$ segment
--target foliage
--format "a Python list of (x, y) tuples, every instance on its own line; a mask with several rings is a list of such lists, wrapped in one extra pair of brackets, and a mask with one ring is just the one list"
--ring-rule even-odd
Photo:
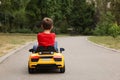
[[(34, 33), (41, 31), (39, 30), (38, 30), (40, 26), (36, 27), (34, 26), (38, 23), (45, 17), (51, 17), (54, 21), (54, 25), (55, 29), (53, 29), (58, 31), (56, 32), (64, 33), (68, 33), (67, 28), (71, 27), (75, 28), (73, 29), (79, 32), (77, 33), (85, 33), (88, 29), (91, 30), (94, 22), (93, 20), (94, 10), (94, 6), (90, 4), (86, 3), (86, 1), (84, 0), (49, 0), (1, 0), (0, 15), (0, 23), (2, 23), (2, 26), (0, 26), (0, 32), (25, 32), (27, 33), (32, 32), (36, 32)], [(87, 28), (87, 30), (85, 29)]]
[[(109, 29), (114, 22), (117, 22), (118, 26), (120, 25), (120, 4), (120, 0), (87, 0), (89, 2), (86, 2), (86, 0), (1, 0), (0, 9), (0, 32), (18, 32), (29, 33), (33, 32), (36, 33), (40, 31), (41, 31), (40, 26), (36, 26), (36, 24), (39, 24), (41, 20), (45, 17), (49, 17), (53, 19), (54, 21), (54, 30), (52, 31), (59, 33), (65, 33), (69, 32), (68, 29), (68, 28), (72, 28), (73, 30), (73, 34), (83, 34), (88, 35), (93, 33), (93, 32), (98, 35), (110, 35), (109, 30)], [(110, 1), (110, 8), (107, 7), (107, 6)], [(95, 30), (95, 31), (92, 30), (96, 29)]]
[(24, 26), (26, 29), (26, 22), (25, 9), (26, 5), (29, 0), (24, 0), (26, 1), (22, 0), (1, 0), (1, 4), (0, 7), (1, 5), (0, 9), (1, 15), (0, 16), (1, 20), (0, 21), (2, 24), (1, 29), (0, 27), (0, 32), (11, 32), (13, 30), (21, 28), (21, 30)]
[[(118, 25), (120, 25), (120, 17), (119, 19), (120, 15), (119, 12), (120, 14), (120, 5), (119, 7), (120, 3), (120, 0), (106, 0), (100, 1), (102, 0), (96, 0), (96, 12), (97, 16), (96, 14), (97, 18), (97, 24), (96, 22), (97, 26), (96, 24), (97, 27), (95, 29), (94, 34), (99, 35), (109, 35), (114, 36), (110, 34), (113, 34), (114, 30), (113, 27), (114, 22), (117, 22)], [(113, 31), (113, 32), (111, 31), (112, 29)], [(108, 6), (109, 3), (109, 8)]]
[(112, 25), (109, 29), (109, 34), (114, 38), (116, 38), (120, 33), (120, 27), (115, 23), (113, 24)]
[(110, 9), (113, 14), (115, 17), (117, 24), (120, 25), (120, 0), (111, 0), (111, 9)]
[(113, 22), (114, 22), (114, 16), (109, 12), (105, 13), (107, 14), (102, 14), (99, 22), (98, 23), (96, 28), (95, 29), (94, 34), (99, 35), (109, 35), (109, 31), (108, 31), (110, 27), (111, 27)]
[(89, 28), (89, 30), (93, 29), (94, 25), (94, 18), (93, 20), (94, 14), (94, 5), (92, 4), (88, 4), (87, 5), (86, 0), (74, 0), (73, 3), (73, 5), (72, 10), (70, 16), (71, 14), (70, 20), (69, 18), (70, 22), (70, 25), (74, 28), (75, 32), (83, 34), (87, 34), (86, 30), (88, 30)]

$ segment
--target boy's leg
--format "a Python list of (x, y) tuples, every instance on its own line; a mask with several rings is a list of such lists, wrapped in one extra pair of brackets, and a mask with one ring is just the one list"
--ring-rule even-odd
[(58, 51), (58, 43), (59, 42), (55, 41), (54, 47), (56, 51), (57, 53)]
[(33, 47), (34, 52), (37, 50), (38, 44), (34, 44)]

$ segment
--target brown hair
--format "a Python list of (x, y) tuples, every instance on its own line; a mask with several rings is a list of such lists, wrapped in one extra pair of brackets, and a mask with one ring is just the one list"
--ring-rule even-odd
[(42, 21), (42, 24), (41, 24), (43, 28), (43, 29), (48, 30), (52, 28), (53, 24), (53, 20), (50, 18), (45, 17)]

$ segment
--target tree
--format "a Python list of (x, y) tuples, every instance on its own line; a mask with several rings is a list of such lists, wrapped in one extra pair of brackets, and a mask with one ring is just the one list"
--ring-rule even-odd
[(117, 24), (120, 25), (120, 0), (111, 0), (111, 11), (115, 17)]
[(86, 3), (86, 0), (74, 0), (73, 3), (73, 5), (72, 10), (70, 14), (71, 16), (69, 20), (70, 20), (70, 25), (74, 28), (75, 32), (81, 33), (84, 34), (88, 34), (84, 32), (86, 32), (86, 29), (89, 29), (89, 31), (94, 28), (92, 28), (94, 23), (93, 17), (94, 15), (94, 6), (95, 5)]
[[(59, 30), (61, 31), (63, 28), (62, 27), (64, 27), (68, 26), (68, 18), (67, 18), (70, 13), (70, 10), (72, 9), (70, 9), (72, 1), (73, 0), (31, 0), (28, 4), (26, 8), (26, 14), (29, 22), (27, 23), (31, 23), (31, 26), (34, 26), (35, 24), (36, 23), (43, 19), (45, 17), (50, 17), (54, 20), (55, 30)], [(63, 29), (65, 29), (64, 32), (68, 29), (66, 28)], [(58, 31), (56, 31), (58, 32), (60, 31)]]
[[(120, 21), (119, 19), (120, 15), (119, 12), (120, 14), (120, 6), (119, 8), (120, 1), (118, 0), (101, 0), (103, 1), (99, 0), (94, 0), (96, 1), (90, 0), (94, 2), (96, 6), (97, 21), (96, 24), (97, 22), (96, 26), (97, 26), (94, 32), (96, 33), (94, 34), (101, 35), (111, 35), (111, 30), (114, 30), (116, 28), (111, 25), (115, 22), (117, 22), (118, 26)], [(108, 6), (109, 4), (109, 8)], [(109, 31), (110, 29), (110, 33)]]
[(0, 8), (2, 9), (0, 9), (2, 14), (0, 17), (2, 17), (2, 21), (1, 19), (3, 25), (0, 31), (5, 32), (10, 32), (12, 31), (17, 32), (15, 30), (19, 29), (17, 28), (23, 28), (21, 27), (26, 26), (25, 22), (26, 24), (25, 10), (26, 4), (27, 4), (29, 0), (24, 0), (26, 1), (22, 0), (1, 0), (2, 4)]
[(67, 33), (67, 28), (72, 27), (70, 26), (74, 27), (75, 30), (79, 32), (77, 33), (85, 33), (89, 34), (89, 32), (92, 28), (93, 29), (94, 24), (93, 22), (94, 10), (94, 6), (91, 4), (86, 3), (86, 0), (51, 0), (1, 0), (2, 4), (0, 8), (0, 21), (3, 25), (0, 29), (1, 32), (29, 32), (34, 31), (32, 32), (37, 32), (41, 29), (38, 28), (41, 26), (35, 27), (36, 23), (38, 23), (45, 17), (49, 17), (53, 19), (54, 21), (54, 31), (62, 33)]

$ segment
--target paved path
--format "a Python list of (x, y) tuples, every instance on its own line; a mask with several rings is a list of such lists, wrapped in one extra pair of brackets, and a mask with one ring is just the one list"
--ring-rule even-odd
[(66, 64), (66, 71), (64, 74), (53, 72), (49, 72), (32, 74), (28, 74), (27, 69), (27, 65), (28, 57), (30, 54), (28, 51), (28, 49), (32, 47), (32, 45), (30, 45), (19, 51), (9, 57), (3, 62), (0, 65), (0, 80), (120, 80), (120, 53), (116, 52), (106, 49), (96, 46), (90, 43), (86, 40), (86, 37), (67, 37), (63, 38), (57, 38), (57, 40), (59, 43), (59, 47), (63, 47), (67, 50), (64, 52)]

